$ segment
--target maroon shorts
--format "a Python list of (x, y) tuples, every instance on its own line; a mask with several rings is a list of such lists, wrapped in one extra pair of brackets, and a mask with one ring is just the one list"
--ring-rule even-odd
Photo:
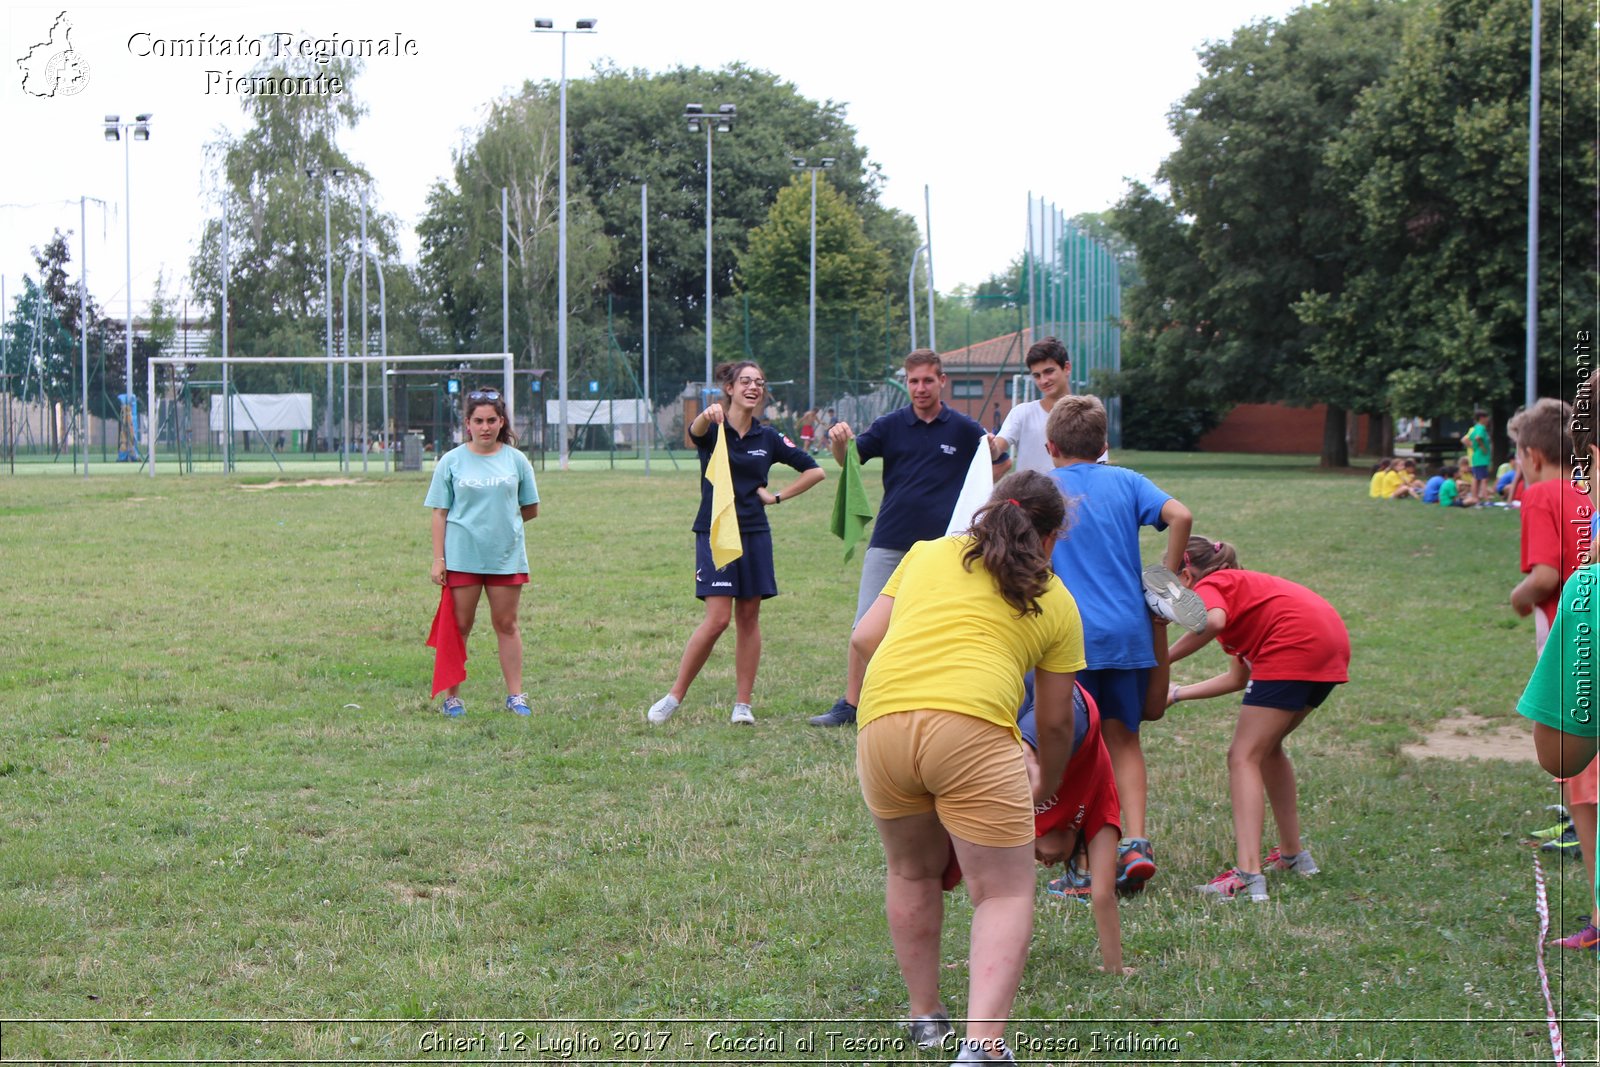
[(446, 570), (446, 587), (459, 587), (479, 585), (490, 586), (512, 586), (525, 584), (530, 580), (527, 572), (512, 574), (481, 574)]

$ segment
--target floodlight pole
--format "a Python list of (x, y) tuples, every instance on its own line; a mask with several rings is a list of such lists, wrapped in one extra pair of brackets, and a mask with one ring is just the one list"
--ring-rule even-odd
[(690, 133), (697, 133), (704, 125), (707, 139), (706, 154), (705, 229), (706, 233), (705, 264), (705, 369), (704, 386), (710, 388), (713, 371), (713, 348), (712, 329), (713, 295), (712, 222), (713, 163), (712, 132), (730, 132), (737, 117), (736, 104), (721, 104), (715, 113), (707, 113), (701, 104), (692, 103), (685, 105), (683, 116)]
[[(134, 387), (133, 376), (133, 332), (131, 254), (131, 156), (128, 142), (135, 139), (145, 141), (149, 139), (151, 113), (140, 113), (132, 122), (122, 123), (118, 115), (105, 115), (103, 127), (105, 141), (123, 140), (125, 152), (125, 262), (127, 283), (126, 290), (125, 374), (124, 392), (131, 396)], [(123, 131), (128, 131), (128, 136), (123, 137)]]
[(325, 222), (325, 295), (326, 349), (327, 360), (324, 423), (324, 438), (327, 445), (332, 445), (332, 418), (334, 387), (333, 371), (334, 345), (331, 280), (332, 257), (331, 238), (331, 215), (329, 178), (337, 179), (342, 177), (344, 172), (341, 168), (330, 168), (325, 174), (314, 167), (307, 167), (306, 172), (308, 179), (321, 181), (323, 194)]
[(927, 274), (927, 291), (929, 348), (936, 350), (936, 330), (934, 310), (935, 289), (931, 229), (931, 198), (930, 187), (925, 184), (925, 228), (927, 236), (925, 247), (927, 254), (926, 270)]
[(808, 410), (815, 410), (816, 346), (816, 212), (817, 174), (819, 170), (832, 168), (835, 158), (825, 157), (814, 167), (805, 158), (793, 157), (795, 169), (811, 172), (809, 282), (808, 363)]
[(1541, 0), (1532, 0), (1528, 188), (1527, 227), (1525, 374), (1525, 407), (1531, 409), (1537, 400), (1537, 337), (1538, 291), (1537, 287), (1539, 226), (1538, 215), (1538, 191), (1540, 167), (1539, 148), (1539, 133), (1541, 102)]
[[(87, 266), (86, 243), (86, 198), (80, 195), (80, 281), (79, 285), (80, 305), (79, 326), (81, 349), (81, 401), (84, 433), (86, 434), (88, 423), (88, 355), (87, 336), (88, 312), (86, 274)], [(87, 479), (89, 471), (89, 448), (85, 442), (84, 452), (83, 475)], [(0, 297), (0, 307), (3, 307), (3, 297)]]
[(644, 435), (644, 471), (647, 477), (650, 473), (652, 440), (655, 424), (650, 381), (649, 284), (648, 183), (641, 185), (641, 251), (643, 347), (642, 370), (643, 398), (649, 418), (649, 424)]
[(561, 38), (559, 109), (559, 134), (560, 148), (558, 194), (558, 394), (559, 468), (564, 471), (569, 468), (568, 409), (568, 213), (566, 36), (570, 33), (594, 33), (598, 20), (594, 18), (578, 19), (573, 30), (555, 29), (553, 19), (535, 19), (534, 33), (558, 33)]

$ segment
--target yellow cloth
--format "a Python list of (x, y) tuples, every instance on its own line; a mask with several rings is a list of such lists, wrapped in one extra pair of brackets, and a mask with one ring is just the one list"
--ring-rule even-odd
[(979, 560), (967, 572), (960, 558), (971, 542), (967, 537), (949, 537), (913, 544), (881, 592), (895, 600), (887, 633), (869, 664), (857, 716), (858, 728), (885, 714), (930, 708), (967, 714), (1007, 728), (1017, 736), (1016, 714), (1024, 696), (1023, 675), (1036, 667), (1061, 674), (1085, 669), (1081, 620), (1074, 600), (1056, 576), (1038, 601), (1044, 612), (1019, 619)]
[(726, 430), (720, 425), (717, 429), (716, 442), (704, 475), (705, 479), (712, 487), (709, 540), (714, 563), (719, 570), (743, 556), (742, 542), (735, 506), (735, 499), (728, 453)]
[(1369, 497), (1375, 499), (1384, 496), (1381, 490), (1381, 485), (1383, 477), (1389, 472), (1385, 471), (1380, 471), (1373, 474), (1369, 483)]
[(1383, 498), (1389, 498), (1406, 482), (1400, 471), (1390, 470), (1381, 473), (1377, 482), (1378, 495)]

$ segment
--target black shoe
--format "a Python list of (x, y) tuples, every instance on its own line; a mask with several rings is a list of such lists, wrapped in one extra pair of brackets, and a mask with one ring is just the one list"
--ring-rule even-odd
[(814, 726), (831, 727), (849, 725), (856, 723), (857, 713), (857, 707), (849, 702), (841, 696), (827, 712), (810, 718), (809, 723)]

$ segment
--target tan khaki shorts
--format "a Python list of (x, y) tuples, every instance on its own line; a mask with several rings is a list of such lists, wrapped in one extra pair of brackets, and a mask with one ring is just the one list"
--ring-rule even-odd
[(1014, 847), (1034, 841), (1032, 799), (1021, 747), (1010, 730), (976, 717), (948, 711), (919, 710), (889, 714), (868, 723), (858, 734), (856, 763), (863, 796), (870, 811), (880, 819), (895, 819), (935, 811), (947, 831), (963, 840), (990, 847)]

